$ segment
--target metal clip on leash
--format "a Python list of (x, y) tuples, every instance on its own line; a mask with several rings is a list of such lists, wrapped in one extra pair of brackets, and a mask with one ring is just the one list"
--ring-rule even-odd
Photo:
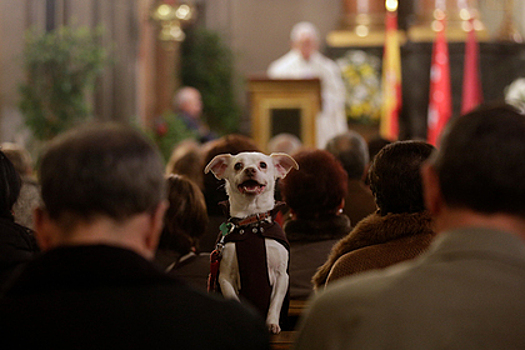
[(221, 237), (219, 241), (216, 245), (215, 250), (211, 252), (210, 257), (210, 273), (208, 279), (207, 288), (208, 292), (214, 292), (218, 290), (218, 277), (219, 271), (220, 261), (222, 257), (222, 251), (224, 247), (225, 243), (225, 237), (231, 233), (235, 229), (235, 225), (230, 222), (225, 222), (220, 225)]

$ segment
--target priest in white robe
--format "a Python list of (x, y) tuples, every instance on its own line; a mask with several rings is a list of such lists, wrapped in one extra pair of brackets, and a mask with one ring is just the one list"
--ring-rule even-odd
[(300, 79), (319, 78), (321, 82), (322, 110), (317, 117), (316, 124), (316, 143), (318, 148), (324, 148), (329, 139), (348, 130), (348, 126), (345, 111), (345, 87), (342, 78), (340, 69), (336, 63), (319, 52), (319, 35), (315, 26), (309, 22), (298, 22), (291, 31), (291, 50), (282, 57), (271, 63), (267, 71), (268, 76), (273, 79)]

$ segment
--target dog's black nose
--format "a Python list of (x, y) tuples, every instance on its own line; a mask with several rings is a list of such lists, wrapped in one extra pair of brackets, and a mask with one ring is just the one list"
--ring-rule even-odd
[(256, 171), (256, 169), (252, 167), (249, 167), (245, 169), (244, 172), (248, 175), (255, 175)]

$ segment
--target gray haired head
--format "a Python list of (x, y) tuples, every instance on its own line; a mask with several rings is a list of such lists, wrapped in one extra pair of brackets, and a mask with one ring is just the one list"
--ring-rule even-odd
[(317, 42), (318, 42), (320, 37), (319, 33), (317, 29), (311, 22), (303, 21), (294, 25), (291, 32), (290, 37), (290, 38), (292, 42), (297, 42), (301, 37), (306, 36), (307, 36), (313, 39)]

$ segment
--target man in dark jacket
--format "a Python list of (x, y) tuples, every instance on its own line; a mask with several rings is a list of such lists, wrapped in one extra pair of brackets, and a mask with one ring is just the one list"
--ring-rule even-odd
[(0, 151), (0, 286), (4, 284), (18, 267), (32, 259), (35, 254), (39, 252), (32, 230), (15, 222), (13, 211), (14, 205), (19, 197), (22, 181), (14, 165), (9, 159), (4, 152)]
[(348, 176), (347, 191), (343, 213), (349, 217), (352, 226), (354, 226), (364, 218), (376, 211), (376, 205), (374, 197), (371, 191), (365, 184), (363, 180), (365, 170), (369, 161), (369, 153), (367, 143), (361, 135), (354, 131), (350, 130), (331, 139), (327, 144), (325, 149), (334, 155), (341, 163)]
[(35, 226), (39, 243), (45, 253), (28, 264), (0, 298), (0, 338), (3, 344), (16, 344), (16, 348), (72, 348), (81, 349), (123, 348), (240, 349), (268, 349), (268, 337), (263, 321), (237, 303), (212, 298), (191, 289), (178, 280), (166, 275), (149, 261), (153, 258), (167, 205), (162, 163), (156, 151), (137, 131), (126, 127), (111, 124), (86, 127), (70, 132), (53, 141), (42, 157), (39, 176), (41, 182), (44, 207), (36, 209)]

